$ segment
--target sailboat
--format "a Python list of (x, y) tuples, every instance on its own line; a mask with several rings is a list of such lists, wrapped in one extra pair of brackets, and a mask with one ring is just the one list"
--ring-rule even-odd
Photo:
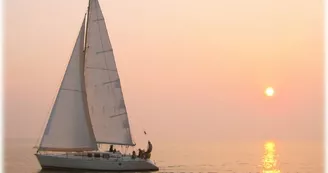
[(136, 145), (132, 138), (129, 120), (123, 96), (120, 79), (114, 57), (113, 51), (107, 30), (105, 21), (98, 0), (89, 0), (88, 10), (84, 18), (74, 47), (62, 81), (54, 103), (46, 126), (35, 155), (43, 169), (48, 168), (93, 170), (104, 171), (155, 171), (159, 170), (155, 163), (148, 157), (136, 157), (135, 152), (129, 154), (107, 150), (101, 152), (101, 145), (104, 144), (108, 145), (132, 147)]

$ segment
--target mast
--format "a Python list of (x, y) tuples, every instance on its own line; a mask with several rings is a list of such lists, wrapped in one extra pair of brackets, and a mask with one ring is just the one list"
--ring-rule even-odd
[[(89, 19), (90, 14), (89, 16), (91, 2), (91, 0), (89, 0), (88, 3), (88, 7), (86, 17), (87, 17), (86, 20), (86, 28), (85, 37), (84, 52), (84, 59), (83, 57), (84, 61), (86, 56), (87, 43), (87, 40), (88, 36), (87, 38), (88, 33)], [(84, 62), (83, 64), (85, 64)]]
[(94, 131), (92, 127), (92, 124), (90, 115), (88, 102), (86, 92), (85, 77), (84, 73), (85, 69), (85, 63), (87, 47), (87, 40), (89, 20), (89, 16), (91, 0), (89, 0), (87, 13), (86, 16), (86, 21), (85, 36), (84, 49), (83, 54), (83, 58), (81, 58), (81, 62), (80, 67), (82, 76), (83, 76), (81, 81), (82, 85), (83, 95), (84, 108), (86, 113), (87, 113), (86, 117), (89, 129), (89, 131), (92, 135), (94, 141), (96, 141)]

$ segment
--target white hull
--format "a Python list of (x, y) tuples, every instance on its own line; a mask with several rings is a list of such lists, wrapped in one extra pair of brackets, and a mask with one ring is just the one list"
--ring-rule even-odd
[(97, 158), (84, 156), (80, 156), (61, 154), (35, 154), (40, 164), (43, 169), (79, 169), (84, 170), (107, 171), (157, 171), (160, 169), (150, 160), (141, 159), (139, 158), (133, 159), (129, 156), (117, 158)]

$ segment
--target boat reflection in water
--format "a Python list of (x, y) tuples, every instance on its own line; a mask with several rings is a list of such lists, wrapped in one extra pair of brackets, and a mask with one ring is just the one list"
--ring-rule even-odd
[(277, 163), (276, 156), (277, 158), (275, 151), (275, 143), (273, 142), (268, 142), (264, 144), (265, 151), (263, 159), (263, 173), (280, 173), (280, 171), (277, 167)]

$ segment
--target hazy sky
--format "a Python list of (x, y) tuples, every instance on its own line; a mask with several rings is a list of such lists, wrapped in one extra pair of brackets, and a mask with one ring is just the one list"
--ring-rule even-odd
[[(274, 138), (281, 140), (322, 140), (323, 130), (323, 1), (293, 0), (201, 0), (100, 0), (117, 61), (127, 107), (132, 123), (146, 128), (151, 137), (156, 139), (205, 140), (267, 139)], [(5, 22), (5, 82), (6, 104), (5, 121), (7, 137), (38, 137), (47, 119), (87, 7), (88, 0), (57, 0), (53, 1), (23, 0), (11, 0), (5, 2), (6, 11)], [(264, 91), (267, 86), (272, 86), (276, 91), (275, 97), (269, 98), (264, 95)]]

